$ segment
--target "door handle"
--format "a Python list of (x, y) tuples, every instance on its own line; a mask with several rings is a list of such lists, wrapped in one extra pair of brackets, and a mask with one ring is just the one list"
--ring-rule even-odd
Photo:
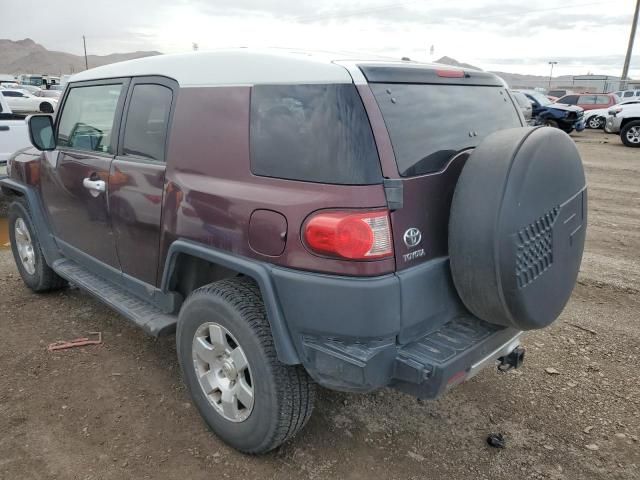
[(89, 178), (83, 178), (83, 186), (90, 191), (91, 195), (96, 197), (101, 193), (106, 192), (106, 182), (102, 180), (92, 180)]

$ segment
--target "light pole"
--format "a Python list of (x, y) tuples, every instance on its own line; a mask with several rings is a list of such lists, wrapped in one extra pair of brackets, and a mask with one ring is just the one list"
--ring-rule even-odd
[(84, 53), (85, 65), (85, 69), (88, 69), (88, 63), (86, 47), (86, 40), (84, 34), (82, 38), (83, 38)]
[(554, 65), (555, 65), (559, 62), (555, 61), (550, 61), (548, 62), (550, 65), (550, 72), (548, 86), (548, 90), (552, 89), (551, 88), (551, 84), (553, 71)]
[(634, 42), (638, 21), (640, 14), (640, 0), (637, 0), (632, 25), (629, 41), (624, 63), (622, 75), (622, 85), (619, 87), (622, 89), (627, 89), (628, 72), (630, 66), (631, 58)]

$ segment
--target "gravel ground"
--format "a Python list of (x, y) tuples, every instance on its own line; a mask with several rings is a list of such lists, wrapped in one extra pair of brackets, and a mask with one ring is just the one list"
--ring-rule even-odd
[[(527, 359), (522, 369), (504, 374), (489, 369), (435, 402), (420, 402), (390, 389), (367, 395), (350, 395), (321, 390), (314, 415), (305, 430), (290, 443), (263, 457), (244, 456), (230, 449), (209, 432), (190, 403), (180, 380), (173, 337), (157, 340), (145, 336), (119, 316), (76, 289), (38, 296), (24, 288), (7, 249), (0, 251), (0, 320), (4, 329), (0, 357), (0, 479), (118, 479), (303, 478), (494, 479), (498, 478), (555, 479), (640, 479), (640, 334), (637, 324), (640, 311), (640, 151), (623, 147), (617, 137), (597, 132), (574, 134), (585, 163), (590, 187), (590, 214), (587, 246), (579, 282), (563, 315), (551, 328), (526, 334)], [(47, 343), (85, 335), (89, 331), (103, 331), (104, 345), (48, 354)], [(485, 444), (488, 433), (502, 433), (506, 439), (506, 449), (494, 449)]]

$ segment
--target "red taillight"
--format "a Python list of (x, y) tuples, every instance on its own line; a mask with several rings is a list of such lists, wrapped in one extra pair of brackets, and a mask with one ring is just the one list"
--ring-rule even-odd
[(436, 72), (439, 77), (448, 78), (464, 78), (465, 75), (463, 70), (458, 70), (438, 69)]
[(315, 214), (309, 219), (304, 227), (304, 239), (309, 248), (318, 253), (355, 260), (379, 259), (393, 255), (389, 217), (387, 210), (374, 212), (326, 212)]

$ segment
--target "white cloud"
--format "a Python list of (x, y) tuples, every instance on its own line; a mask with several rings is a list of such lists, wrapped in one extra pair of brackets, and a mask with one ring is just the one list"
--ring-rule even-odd
[[(547, 75), (547, 60), (559, 60), (555, 72), (559, 74), (581, 74), (589, 72), (619, 75), (627, 43), (635, 0), (582, 1), (540, 0), (533, 2), (487, 0), (412, 1), (373, 0), (354, 2), (282, 0), (239, 0), (229, 1), (183, 0), (125, 0), (95, 1), (66, 0), (61, 8), (43, 8), (42, 3), (34, 0), (23, 0), (4, 10), (3, 35), (15, 39), (30, 37), (49, 48), (79, 54), (82, 50), (81, 36), (86, 34), (89, 53), (104, 54), (117, 51), (158, 50), (169, 53), (188, 50), (195, 41), (202, 49), (235, 46), (280, 46), (315, 49), (369, 52), (397, 57), (406, 56), (421, 60), (430, 60), (429, 47), (435, 45), (435, 58), (446, 55), (484, 68)], [(635, 58), (631, 73), (640, 78), (640, 66)], [(640, 45), (636, 45), (636, 54), (640, 54)]]

